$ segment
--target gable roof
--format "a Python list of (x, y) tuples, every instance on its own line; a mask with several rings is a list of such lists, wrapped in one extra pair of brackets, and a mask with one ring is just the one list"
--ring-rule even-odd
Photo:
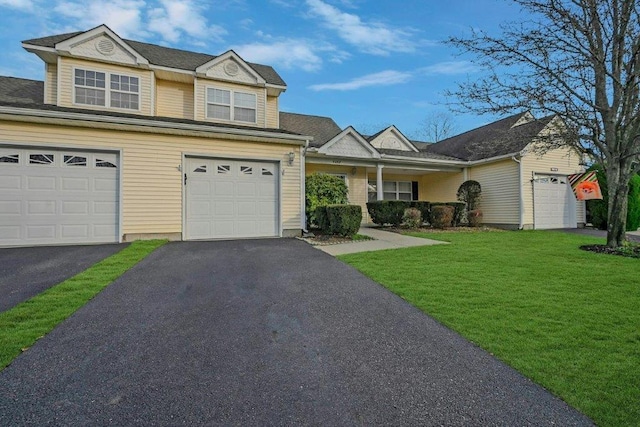
[(0, 77), (0, 103), (23, 104), (42, 104), (44, 99), (44, 82), (40, 81), (30, 80), (12, 77)]
[(280, 112), (280, 128), (284, 130), (301, 134), (314, 136), (309, 146), (319, 148), (341, 133), (342, 129), (337, 125), (333, 119), (326, 117), (284, 112)]
[[(184, 70), (194, 71), (200, 66), (218, 57), (217, 56), (161, 46), (127, 39), (123, 39), (123, 41), (145, 58), (153, 65)], [(23, 41), (24, 44), (50, 48), (55, 48), (55, 45), (59, 43), (85, 33), (87, 31), (81, 31), (36, 38)], [(286, 84), (277, 72), (270, 66), (246, 62), (257, 73), (269, 84), (279, 86), (286, 86)]]
[(456, 157), (463, 160), (472, 161), (486, 159), (519, 152), (529, 144), (555, 116), (550, 116), (539, 119), (530, 120), (525, 123), (514, 126), (521, 118), (530, 113), (526, 112), (511, 116), (461, 134), (421, 148), (424, 152), (439, 154)]

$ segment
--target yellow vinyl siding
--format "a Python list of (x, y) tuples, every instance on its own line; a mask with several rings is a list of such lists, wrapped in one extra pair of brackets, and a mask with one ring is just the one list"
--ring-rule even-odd
[[(196, 79), (194, 84), (195, 90), (195, 120), (247, 126), (254, 127), (265, 127), (266, 95), (264, 89), (260, 88), (231, 83), (204, 79)], [(216, 88), (254, 94), (256, 95), (256, 123), (250, 123), (238, 121), (230, 121), (226, 120), (210, 119), (206, 117), (206, 94), (207, 88)]]
[[(60, 101), (59, 106), (105, 111), (110, 111), (145, 115), (150, 116), (154, 114), (152, 103), (152, 71), (147, 71), (128, 67), (64, 57), (60, 57), (59, 65), (60, 80), (60, 84), (58, 88), (60, 92)], [(74, 103), (74, 68), (78, 68), (86, 70), (120, 74), (138, 78), (140, 90), (139, 95), (139, 110), (135, 110), (116, 108), (112, 108), (108, 106), (96, 106)], [(106, 85), (108, 90), (109, 82)]]
[[(182, 172), (178, 169), (182, 162), (182, 154), (192, 154), (253, 159), (279, 159), (285, 173), (280, 175), (282, 202), (282, 230), (300, 230), (301, 220), (300, 166), (301, 152), (299, 147), (283, 144), (237, 142), (221, 139), (201, 138), (193, 136), (180, 136), (46, 125), (26, 124), (2, 121), (0, 125), (0, 144), (6, 142), (50, 146), (122, 150), (121, 166), (122, 178), (122, 234), (182, 233), (182, 197), (183, 185)], [(288, 152), (294, 150), (297, 154), (294, 164), (290, 167), (286, 161)]]
[[(574, 151), (568, 148), (562, 148), (547, 152), (543, 155), (537, 154), (534, 150), (530, 150), (522, 159), (523, 192), (524, 206), (524, 224), (526, 228), (532, 228), (534, 221), (534, 212), (533, 185), (532, 181), (534, 173), (549, 174), (567, 175), (580, 172), (583, 168), (579, 165), (580, 161), (580, 156)], [(585, 222), (585, 202), (576, 201), (577, 208), (576, 217), (578, 224)]]
[(425, 175), (420, 177), (419, 182), (419, 200), (434, 202), (448, 202), (457, 200), (456, 195), (458, 188), (463, 181), (463, 176), (461, 172), (439, 172)]
[(518, 163), (510, 159), (505, 160), (469, 168), (468, 173), (468, 178), (479, 182), (482, 190), (480, 206), (479, 206), (483, 213), (483, 222), (490, 224), (505, 224), (518, 226), (520, 222), (520, 216), (519, 173)]
[(156, 82), (156, 116), (169, 117), (189, 119), (194, 120), (194, 87), (192, 83), (183, 83), (158, 79)]
[(57, 65), (46, 63), (45, 66), (45, 83), (44, 104), (51, 104), (55, 105), (57, 102), (57, 86), (58, 80)]
[(267, 96), (266, 111), (266, 128), (279, 128), (279, 108), (278, 106), (279, 98), (275, 96)]
[(306, 176), (316, 173), (345, 174), (347, 178), (348, 194), (348, 200), (350, 204), (358, 205), (362, 207), (363, 222), (368, 221), (367, 209), (366, 205), (367, 201), (367, 190), (366, 169), (362, 167), (355, 168), (356, 174), (352, 174), (354, 167), (348, 166), (344, 166), (317, 164), (306, 163), (305, 172)]

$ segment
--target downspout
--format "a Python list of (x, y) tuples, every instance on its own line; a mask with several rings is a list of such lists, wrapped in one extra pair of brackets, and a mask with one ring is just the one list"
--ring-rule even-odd
[(307, 139), (304, 146), (301, 149), (300, 163), (301, 161), (300, 171), (301, 191), (300, 195), (301, 205), (301, 228), (304, 233), (308, 233), (307, 225), (306, 220), (306, 199), (305, 195), (306, 179), (305, 175), (306, 165), (306, 161), (305, 159), (307, 148), (309, 144), (309, 140)]
[(518, 177), (519, 199), (519, 230), (522, 230), (524, 226), (524, 201), (522, 183), (523, 182), (522, 175), (522, 168), (521, 159), (517, 159), (517, 157), (513, 155), (512, 160), (518, 164)]

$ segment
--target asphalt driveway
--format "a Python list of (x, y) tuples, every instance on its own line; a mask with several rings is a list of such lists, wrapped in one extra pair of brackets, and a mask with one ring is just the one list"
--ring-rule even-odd
[(222, 242), (179, 242), (166, 244), (119, 279), (0, 373), (0, 425), (473, 425), (591, 425), (589, 420), (527, 379), (348, 266), (301, 241), (290, 239)]
[(106, 244), (104, 245), (75, 246), (31, 247), (9, 248), (0, 248), (0, 312), (4, 311), (81, 272), (94, 264), (124, 248), (128, 244)]

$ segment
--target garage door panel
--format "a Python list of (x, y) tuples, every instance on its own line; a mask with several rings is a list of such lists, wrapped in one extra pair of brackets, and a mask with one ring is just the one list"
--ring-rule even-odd
[[(0, 151), (0, 202), (0, 221), (4, 223), (0, 236), (0, 245), (19, 245), (85, 243), (105, 243), (118, 241), (118, 217), (119, 213), (118, 190), (118, 156), (113, 153), (85, 152), (65, 150), (20, 148), (8, 150), (16, 155), (10, 159), (13, 163), (4, 162)], [(95, 167), (99, 158), (111, 159), (108, 167)]]
[[(278, 235), (278, 184), (275, 163), (236, 160), (206, 159), (187, 158), (188, 177), (186, 187), (186, 239), (195, 239), (247, 237), (272, 237)], [(198, 208), (193, 204), (205, 196), (212, 204), (213, 210), (207, 218), (210, 226), (208, 230), (198, 225), (204, 219), (199, 215), (196, 219), (192, 213)], [(205, 195), (199, 189), (200, 181), (210, 182), (212, 192)], [(205, 165), (212, 165), (208, 169), (211, 173), (203, 174), (194, 171)], [(269, 173), (262, 175), (263, 169)]]
[(534, 228), (539, 229), (568, 228), (574, 228), (577, 226), (576, 215), (576, 205), (574, 196), (566, 177), (558, 176), (536, 175), (533, 185), (534, 195)]

